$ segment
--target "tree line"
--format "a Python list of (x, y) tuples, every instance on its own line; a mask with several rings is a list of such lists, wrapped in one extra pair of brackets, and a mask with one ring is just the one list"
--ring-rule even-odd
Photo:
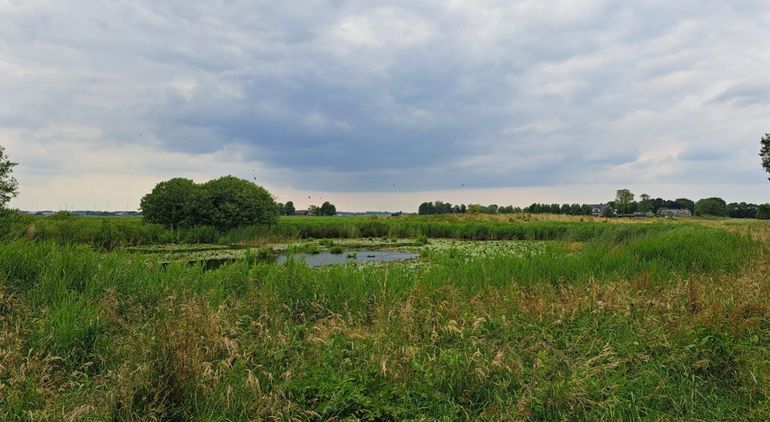
[(591, 215), (593, 209), (591, 205), (587, 204), (543, 204), (535, 203), (527, 207), (501, 206), (494, 204), (487, 205), (475, 204), (460, 204), (454, 205), (450, 203), (441, 201), (425, 202), (418, 207), (418, 215), (453, 214), (505, 214), (528, 213), (546, 213), (576, 215)]
[[(669, 199), (653, 198), (646, 194), (640, 195), (639, 200), (635, 200), (635, 195), (627, 189), (621, 189), (616, 192), (616, 199), (601, 205), (601, 214), (606, 217), (612, 217), (626, 215), (659, 215), (661, 210), (669, 209), (674, 210), (688, 210), (692, 214), (698, 216), (708, 216), (742, 218), (770, 219), (770, 204), (757, 204), (742, 202), (727, 203), (721, 198), (716, 197), (704, 198), (697, 201), (686, 198)], [(592, 215), (594, 211), (594, 206), (587, 204), (568, 203), (560, 204), (534, 203), (526, 207), (471, 204), (467, 205), (461, 204), (454, 205), (448, 202), (437, 201), (433, 202), (423, 202), (418, 209), (418, 215), (455, 214), (513, 214), (520, 213), (543, 214), (578, 215)]]
[[(320, 216), (333, 216), (337, 214), (336, 206), (328, 201), (326, 201), (320, 206), (310, 205), (307, 211), (307, 215)], [(280, 203), (277, 204), (277, 208), (280, 215), (288, 216), (295, 215), (297, 211), (292, 201), (289, 201), (284, 204)]]

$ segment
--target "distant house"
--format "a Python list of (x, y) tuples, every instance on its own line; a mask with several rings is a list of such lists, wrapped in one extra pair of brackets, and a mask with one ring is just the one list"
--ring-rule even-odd
[(604, 204), (594, 204), (590, 205), (592, 209), (592, 214), (595, 216), (599, 216), (603, 215), (604, 209), (607, 206)]
[(658, 215), (666, 217), (690, 217), (693, 215), (689, 209), (667, 209), (663, 208), (658, 211)]
[(295, 210), (293, 214), (293, 215), (298, 216), (306, 216), (310, 215), (310, 211), (308, 210)]

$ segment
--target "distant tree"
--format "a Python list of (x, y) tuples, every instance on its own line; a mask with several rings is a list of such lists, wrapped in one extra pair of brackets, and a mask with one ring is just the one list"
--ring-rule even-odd
[(283, 215), (293, 215), (296, 211), (295, 207), (292, 201), (287, 201), (285, 205), (282, 207), (283, 213)]
[(322, 204), (320, 208), (318, 208), (317, 215), (322, 216), (333, 216), (337, 214), (336, 208), (334, 205), (327, 201)]
[(727, 205), (725, 201), (720, 198), (713, 197), (709, 198), (705, 198), (698, 201), (695, 205), (695, 214), (701, 216), (727, 216)]
[(766, 220), (770, 219), (770, 204), (762, 204), (757, 207), (756, 218)]
[(616, 191), (616, 196), (615, 203), (618, 211), (619, 211), (623, 214), (628, 214), (631, 210), (631, 206), (634, 200), (634, 194), (630, 190), (626, 189), (621, 189)]
[(0, 144), (0, 208), (4, 208), (9, 201), (17, 195), (18, 191), (18, 184), (16, 179), (11, 176), (14, 167), (18, 164), (11, 161), (5, 154), (5, 148)]
[(638, 204), (638, 211), (646, 213), (648, 212), (652, 212), (653, 210), (653, 205), (650, 196), (646, 194), (642, 194), (640, 197), (640, 200)]
[(450, 203), (445, 203), (441, 201), (436, 201), (435, 205), (436, 211), (437, 213), (442, 214), (448, 214), (452, 213), (452, 204)]
[(678, 209), (687, 209), (694, 213), (695, 209), (695, 202), (689, 199), (685, 198), (677, 198), (674, 202), (678, 205)]
[(605, 217), (614, 217), (615, 215), (615, 211), (612, 206), (606, 205), (602, 210), (602, 216)]
[(319, 212), (319, 207), (315, 205), (309, 205), (308, 210), (308, 214), (312, 216), (316, 216), (320, 215)]
[(749, 204), (745, 202), (739, 203), (731, 203), (727, 205), (727, 215), (732, 218), (756, 218), (758, 207), (756, 204)]
[(761, 139), (760, 142), (761, 146), (759, 154), (762, 160), (762, 166), (766, 172), (770, 173), (770, 133), (766, 133)]
[(435, 214), (435, 208), (432, 202), (425, 202), (421, 204), (420, 205), (418, 209), (418, 214), (421, 215), (430, 215)]
[(479, 204), (468, 204), (467, 208), (467, 212), (471, 214), (480, 214), (482, 211), (482, 206)]

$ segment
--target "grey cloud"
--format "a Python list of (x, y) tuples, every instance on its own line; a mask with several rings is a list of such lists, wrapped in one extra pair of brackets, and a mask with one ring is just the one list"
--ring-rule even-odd
[[(0, 126), (38, 132), (57, 126), (97, 127), (102, 136), (89, 142), (115, 146), (141, 144), (194, 155), (207, 154), (235, 146), (247, 151), (238, 159), (257, 162), (299, 188), (348, 191), (432, 190), (465, 187), (541, 186), (619, 178), (619, 167), (643, 168), (653, 182), (665, 183), (668, 166), (689, 169), (680, 176), (695, 183), (707, 175), (750, 180), (752, 163), (735, 162), (729, 151), (744, 151), (747, 130), (758, 130), (760, 121), (735, 109), (749, 105), (770, 111), (770, 81), (755, 71), (770, 66), (770, 47), (764, 41), (770, 8), (762, 2), (727, 4), (715, 1), (651, 2), (628, 4), (605, 1), (543, 1), (452, 3), (434, 1), (358, 2), (314, 0), (298, 3), (228, 1), (201, 3), (183, 1), (114, 3), (82, 2), (0, 5), (0, 12), (9, 17), (0, 26), (0, 70), (9, 76), (0, 82), (6, 101), (0, 104)], [(37, 135), (33, 142), (55, 144), (56, 140)], [(682, 153), (666, 152), (676, 146)]]
[(723, 91), (712, 100), (712, 103), (726, 103), (741, 107), (756, 105), (770, 105), (770, 83), (762, 83), (750, 82), (735, 85)]

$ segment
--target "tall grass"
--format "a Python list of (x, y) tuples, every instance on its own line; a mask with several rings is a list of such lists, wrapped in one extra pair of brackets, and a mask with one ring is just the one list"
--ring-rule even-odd
[(360, 217), (284, 217), (276, 225), (243, 227), (221, 233), (210, 227), (199, 227), (172, 231), (158, 225), (144, 223), (141, 218), (104, 218), (64, 216), (47, 218), (11, 215), (0, 218), (6, 228), (0, 235), (7, 240), (24, 239), (39, 241), (52, 241), (62, 245), (87, 244), (102, 250), (110, 250), (122, 246), (150, 245), (168, 243), (187, 243), (258, 244), (308, 238), (445, 238), (475, 240), (553, 240), (584, 241), (600, 237), (621, 238), (666, 231), (671, 224), (663, 221), (652, 224), (612, 224), (596, 222), (564, 221), (476, 220), (458, 221), (448, 220), (442, 216), (398, 218)]
[[(537, 237), (586, 241), (578, 250), (551, 243), (542, 253), (508, 257), (476, 258), (458, 253), (428, 253), (424, 265), (344, 266), (312, 269), (298, 263), (282, 266), (236, 262), (212, 271), (184, 264), (160, 265), (135, 254), (39, 241), (23, 240), (0, 244), (0, 419), (141, 420), (361, 419), (366, 420), (438, 419), (686, 419), (690, 420), (767, 419), (770, 372), (767, 253), (746, 236), (690, 225), (611, 226), (598, 223), (580, 227), (546, 225), (517, 231), (496, 224), (451, 228), (419, 221), (391, 224), (390, 236), (431, 229), (430, 235)], [(309, 222), (299, 224), (303, 237), (326, 232), (305, 226)], [(381, 226), (364, 221), (357, 229)]]

